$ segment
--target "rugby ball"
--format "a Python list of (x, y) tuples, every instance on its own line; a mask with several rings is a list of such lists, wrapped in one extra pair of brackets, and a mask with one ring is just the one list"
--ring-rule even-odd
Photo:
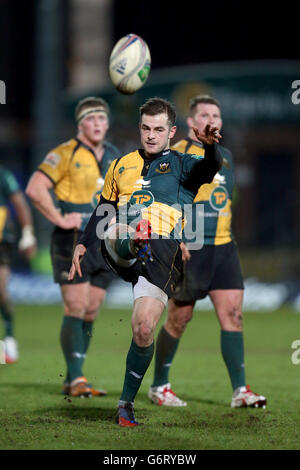
[(151, 66), (151, 55), (147, 43), (139, 36), (135, 34), (128, 34), (120, 39), (115, 45), (111, 53), (109, 60), (109, 73), (112, 83), (118, 91), (124, 94), (132, 94), (141, 88), (145, 83), (149, 74)]

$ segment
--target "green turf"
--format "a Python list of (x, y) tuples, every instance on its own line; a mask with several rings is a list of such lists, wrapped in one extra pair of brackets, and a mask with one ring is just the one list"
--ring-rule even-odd
[(187, 408), (162, 408), (149, 403), (146, 393), (152, 380), (153, 361), (147, 373), (135, 402), (136, 418), (145, 425), (135, 428), (119, 428), (113, 421), (122, 386), (126, 355), (131, 340), (130, 311), (103, 310), (97, 321), (90, 350), (85, 365), (85, 374), (94, 385), (107, 389), (109, 395), (103, 398), (83, 399), (66, 399), (59, 393), (64, 378), (65, 368), (58, 340), (62, 313), (60, 306), (16, 306), (16, 328), (20, 351), (20, 361), (13, 365), (0, 365), (0, 449), (123, 449), (165, 450), (180, 449), (300, 449), (300, 422), (299, 407), (300, 365), (292, 365), (291, 358), (293, 341), (300, 338), (300, 317), (294, 312), (286, 308), (272, 313), (245, 313), (246, 378), (254, 390), (266, 395), (268, 399), (267, 409), (231, 409), (229, 405), (232, 392), (219, 347), (219, 328), (215, 315), (211, 312), (196, 312), (181, 342), (171, 373), (171, 381), (175, 392), (189, 403)]

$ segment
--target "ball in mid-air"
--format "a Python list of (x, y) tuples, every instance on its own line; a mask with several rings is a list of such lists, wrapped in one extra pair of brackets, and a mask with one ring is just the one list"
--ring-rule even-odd
[(151, 63), (151, 55), (147, 43), (139, 36), (135, 34), (128, 34), (120, 39), (115, 45), (111, 53), (109, 61), (109, 72), (112, 83), (118, 91), (124, 94), (132, 94), (141, 88), (147, 80), (150, 71)]

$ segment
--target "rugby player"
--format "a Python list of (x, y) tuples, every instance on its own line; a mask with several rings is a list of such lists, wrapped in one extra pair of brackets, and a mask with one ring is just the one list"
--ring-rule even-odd
[[(98, 208), (94, 212), (75, 250), (69, 278), (73, 279), (75, 273), (81, 274), (80, 261), (90, 244), (99, 238), (103, 238), (104, 230), (100, 229), (106, 213), (111, 210), (111, 218), (114, 214), (113, 208), (117, 208), (116, 214), (120, 240), (122, 228), (121, 219), (125, 214), (139, 222), (134, 235), (128, 238), (124, 235), (121, 259), (125, 258), (124, 244), (128, 241), (128, 251), (133, 253), (132, 242), (137, 249), (137, 257), (128, 261), (128, 266), (119, 260), (117, 245), (115, 242), (115, 257), (113, 253), (113, 242), (109, 244), (106, 237), (101, 243), (104, 256), (110, 265), (124, 279), (132, 283), (134, 301), (132, 319), (132, 340), (127, 356), (124, 383), (118, 406), (117, 423), (121, 426), (134, 426), (139, 425), (134, 416), (134, 400), (154, 353), (154, 331), (168, 301), (181, 277), (182, 269), (182, 259), (180, 245), (180, 237), (176, 230), (182, 223), (182, 206), (192, 202), (201, 184), (210, 183), (221, 166), (221, 158), (215, 145), (221, 137), (216, 126), (208, 126), (200, 131), (194, 130), (196, 138), (203, 142), (205, 158), (200, 158), (196, 155), (189, 155), (170, 150), (169, 144), (176, 131), (176, 112), (172, 104), (162, 98), (151, 98), (140, 109), (140, 133), (142, 149), (132, 152), (114, 161), (107, 172), (104, 187)], [(111, 225), (105, 234), (109, 234), (115, 225)]]
[(9, 295), (8, 288), (8, 282), (11, 271), (11, 261), (14, 236), (10, 229), (8, 204), (11, 204), (22, 230), (22, 234), (18, 244), (19, 249), (26, 259), (30, 260), (36, 251), (36, 240), (34, 233), (31, 211), (27, 202), (13, 174), (8, 169), (1, 165), (0, 168), (0, 310), (3, 318), (5, 331), (4, 336), (4, 346), (5, 362), (8, 364), (16, 362), (19, 357), (18, 343), (15, 337), (14, 324), (14, 316), (12, 302)]
[[(233, 236), (231, 224), (232, 218), (232, 196), (234, 185), (234, 164), (231, 152), (226, 148), (217, 144), (224, 164), (211, 183), (201, 186), (194, 200), (193, 209), (194, 216), (204, 205), (204, 246), (197, 250), (188, 243), (182, 246), (184, 262), (184, 279), (168, 303), (168, 313), (167, 318), (157, 337), (156, 346), (154, 379), (148, 393), (149, 400), (159, 405), (172, 406), (186, 406), (186, 402), (175, 395), (169, 381), (169, 371), (177, 349), (179, 341), (188, 323), (192, 319), (194, 306), (197, 300), (209, 296), (214, 306), (221, 328), (220, 338), (222, 355), (228, 371), (233, 391), (230, 407), (266, 407), (266, 400), (264, 396), (254, 393), (246, 382), (245, 374), (242, 308), (244, 287), (237, 246)], [(201, 94), (191, 99), (187, 118), (188, 136), (173, 146), (178, 151), (200, 155), (204, 155), (204, 145), (197, 140), (193, 128), (204, 129), (208, 124), (222, 129), (221, 111), (219, 102), (211, 96)], [(193, 249), (189, 250), (190, 245)]]
[[(101, 97), (87, 97), (79, 102), (75, 110), (75, 118), (77, 125), (77, 136), (51, 150), (30, 179), (26, 191), (35, 206), (45, 217), (55, 225), (51, 241), (51, 257), (55, 282), (60, 285), (64, 309), (64, 314), (60, 334), (61, 345), (67, 367), (66, 379), (63, 385), (63, 393), (73, 396), (104, 396), (106, 391), (94, 389), (84, 375), (82, 369), (92, 335), (93, 325), (109, 284), (115, 277), (104, 261), (98, 248), (91, 246), (82, 266), (83, 276), (68, 280), (68, 276), (74, 248), (78, 241), (94, 208), (98, 203), (106, 172), (111, 162), (120, 155), (119, 150), (105, 139), (109, 126), (109, 106)], [(58, 208), (54, 203), (50, 192), (52, 188), (58, 201)]]

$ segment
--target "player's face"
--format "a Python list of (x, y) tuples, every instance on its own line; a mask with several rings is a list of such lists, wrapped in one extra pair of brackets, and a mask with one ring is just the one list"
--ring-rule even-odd
[(82, 137), (94, 145), (98, 144), (105, 139), (106, 134), (108, 130), (109, 126), (108, 118), (106, 113), (96, 113), (87, 116), (79, 125), (79, 131)]
[(201, 132), (205, 128), (208, 123), (212, 126), (216, 126), (220, 130), (222, 126), (222, 122), (220, 109), (215, 105), (213, 104), (199, 103), (196, 108), (196, 111), (193, 117), (189, 117), (187, 121), (189, 127), (197, 127)]
[(175, 135), (176, 130), (176, 126), (170, 127), (168, 120), (168, 116), (165, 112), (154, 116), (143, 114), (141, 119), (140, 128), (141, 142), (146, 154), (150, 156), (158, 153), (168, 148), (170, 139)]

